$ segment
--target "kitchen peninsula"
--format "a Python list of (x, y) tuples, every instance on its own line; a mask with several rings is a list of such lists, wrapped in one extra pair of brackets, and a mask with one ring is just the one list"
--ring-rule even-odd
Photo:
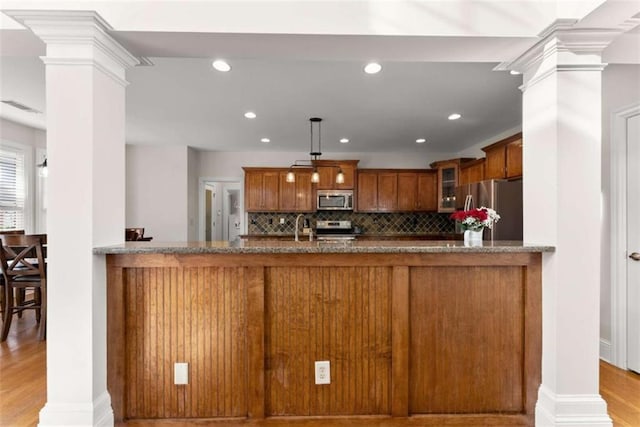
[[(520, 242), (486, 242), (480, 247), (466, 247), (460, 241), (371, 241), (336, 243), (239, 240), (235, 242), (193, 242), (185, 243), (129, 242), (116, 246), (95, 249), (94, 254), (106, 255), (108, 276), (108, 385), (117, 421), (180, 419), (184, 426), (202, 420), (270, 425), (286, 425), (304, 421), (305, 425), (416, 425), (532, 425), (541, 366), (541, 254), (554, 248), (524, 245)], [(314, 362), (328, 360), (330, 384), (314, 383)], [(174, 385), (174, 363), (188, 363), (187, 385)]]

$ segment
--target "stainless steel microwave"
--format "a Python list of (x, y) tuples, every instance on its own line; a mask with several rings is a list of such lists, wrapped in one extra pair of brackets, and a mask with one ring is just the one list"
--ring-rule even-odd
[(353, 190), (318, 190), (316, 204), (317, 210), (353, 210)]

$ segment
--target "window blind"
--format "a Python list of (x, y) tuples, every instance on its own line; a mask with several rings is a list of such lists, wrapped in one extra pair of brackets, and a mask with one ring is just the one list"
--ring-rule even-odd
[(25, 217), (25, 202), (26, 196), (25, 173), (25, 155), (23, 151), (0, 148), (0, 229), (6, 230), (19, 229), (24, 229)]

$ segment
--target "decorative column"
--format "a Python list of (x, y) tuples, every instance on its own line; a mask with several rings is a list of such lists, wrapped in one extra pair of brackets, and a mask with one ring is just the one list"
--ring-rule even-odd
[(48, 255), (47, 391), (47, 402), (40, 414), (40, 426), (108, 426), (114, 423), (111, 402), (106, 383), (106, 278), (104, 257), (92, 255), (93, 247), (120, 243), (124, 240), (125, 209), (125, 70), (139, 62), (108, 34), (110, 26), (95, 12), (51, 11), (8, 11), (9, 15), (29, 28), (47, 44), (46, 56), (42, 58), (46, 66), (47, 149), (49, 170), (47, 227), (49, 248)]
[(542, 377), (536, 408), (536, 426), (612, 426), (605, 403), (599, 394), (599, 334), (601, 191), (601, 73), (605, 66), (601, 61), (601, 51), (622, 31), (576, 28), (574, 20), (558, 20), (541, 34), (541, 41), (509, 66), (524, 73), (523, 95), (524, 181), (524, 238), (526, 242), (556, 245), (555, 253), (545, 255), (543, 261), (543, 344)]

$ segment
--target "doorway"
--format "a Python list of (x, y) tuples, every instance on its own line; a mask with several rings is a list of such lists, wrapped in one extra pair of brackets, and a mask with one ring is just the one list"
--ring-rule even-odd
[(612, 297), (612, 362), (619, 368), (640, 372), (640, 260), (636, 260), (640, 251), (640, 224), (637, 220), (640, 216), (640, 131), (640, 104), (614, 112), (612, 124), (612, 173), (611, 177), (613, 184), (611, 188), (612, 198), (611, 258), (612, 262), (611, 275)]
[(244, 225), (242, 199), (242, 189), (240, 181), (214, 180), (201, 180), (200, 191), (200, 240), (211, 241), (232, 241), (238, 238), (243, 232)]

